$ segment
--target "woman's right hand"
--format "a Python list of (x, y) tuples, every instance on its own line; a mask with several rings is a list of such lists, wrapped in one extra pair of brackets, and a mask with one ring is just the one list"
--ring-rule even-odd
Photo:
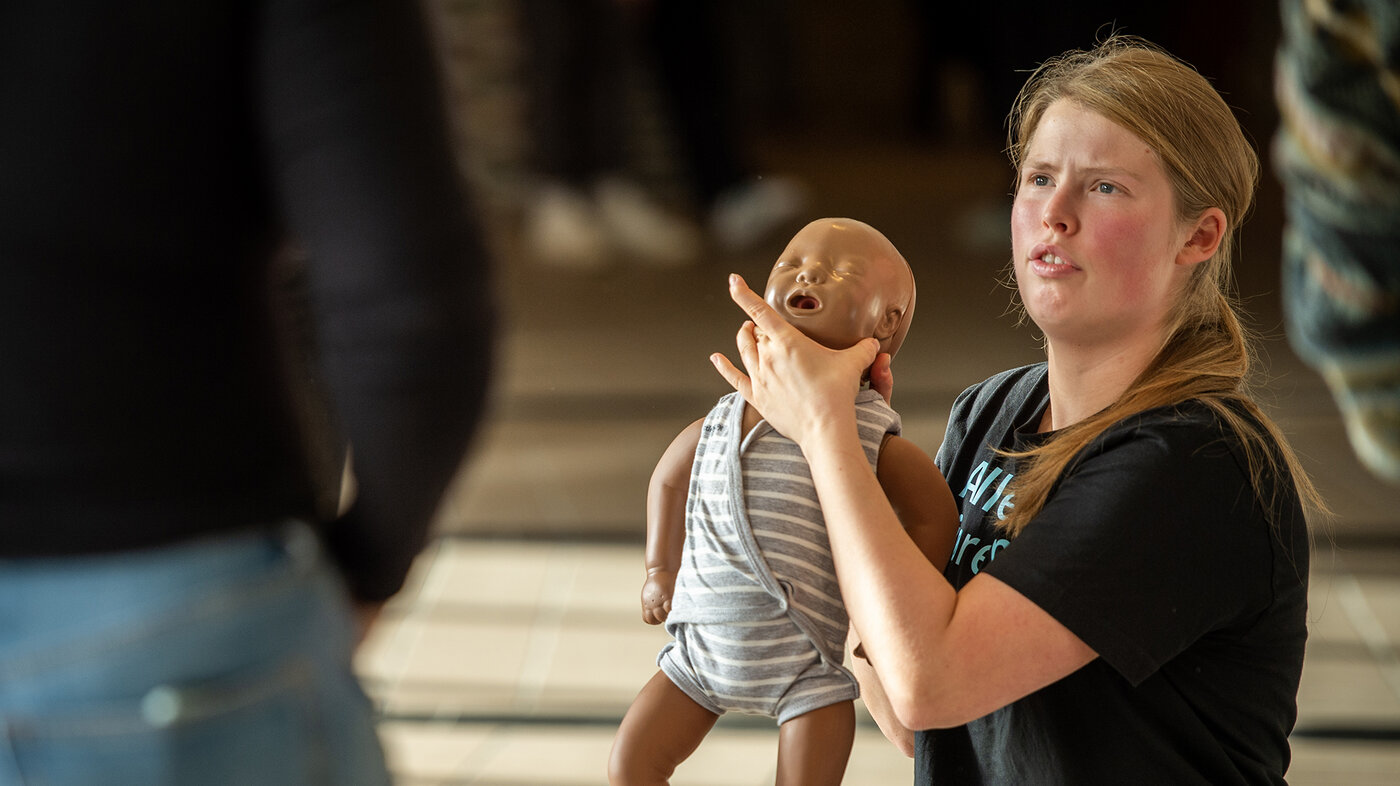
[(846, 350), (832, 350), (814, 342), (781, 318), (765, 301), (750, 289), (739, 275), (730, 275), (730, 296), (752, 319), (741, 327), (735, 340), (747, 375), (719, 353), (710, 357), (720, 374), (780, 433), (805, 447), (824, 430), (835, 427), (854, 429), (854, 403), (863, 373), (875, 361), (879, 343), (871, 337)]

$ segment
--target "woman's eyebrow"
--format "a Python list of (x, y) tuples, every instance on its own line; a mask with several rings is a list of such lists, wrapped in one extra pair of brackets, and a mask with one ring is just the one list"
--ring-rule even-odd
[(1114, 179), (1137, 179), (1138, 175), (1134, 170), (1118, 167), (1087, 167), (1076, 171), (1088, 175), (1098, 177), (1106, 177)]
[(1040, 170), (1059, 171), (1066, 168), (1075, 173), (1081, 175), (1127, 179), (1138, 179), (1138, 174), (1133, 170), (1121, 167), (1107, 166), (1082, 166), (1071, 165), (1067, 167), (1061, 164), (1053, 163), (1046, 159), (1027, 159), (1021, 166), (1021, 171), (1032, 170)]

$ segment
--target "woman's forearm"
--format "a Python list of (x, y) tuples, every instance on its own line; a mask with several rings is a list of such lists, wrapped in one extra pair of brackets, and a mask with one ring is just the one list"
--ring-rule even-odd
[[(891, 707), (887, 696), (877, 674), (867, 658), (852, 654), (850, 658), (851, 668), (860, 685), (862, 701), (884, 735), (905, 755), (910, 757), (914, 756), (914, 733), (901, 723)], [(852, 638), (852, 649), (859, 641), (853, 629)]]
[(903, 726), (918, 728), (929, 698), (936, 697), (940, 676), (949, 673), (949, 665), (942, 655), (943, 634), (952, 616), (957, 594), (904, 531), (868, 463), (852, 424), (834, 424), (812, 437), (804, 448), (824, 513), (838, 577), (848, 612), (881, 676), (891, 707)]

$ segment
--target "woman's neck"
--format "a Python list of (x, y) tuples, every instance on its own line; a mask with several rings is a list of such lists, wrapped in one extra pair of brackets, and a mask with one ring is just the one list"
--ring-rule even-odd
[(1149, 364), (1159, 349), (1158, 344), (1139, 344), (1107, 348), (1100, 346), (1087, 349), (1059, 346), (1052, 341), (1047, 341), (1048, 379), (1050, 403), (1039, 430), (1047, 431), (1065, 428), (1089, 417), (1114, 403)]

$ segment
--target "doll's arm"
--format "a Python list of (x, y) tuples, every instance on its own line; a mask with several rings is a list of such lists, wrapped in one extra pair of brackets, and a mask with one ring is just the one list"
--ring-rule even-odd
[[(911, 441), (899, 436), (890, 436), (883, 446), (877, 467), (877, 476), (893, 508), (907, 532), (927, 559), (940, 568), (947, 563), (956, 536), (958, 513), (951, 491), (932, 459)], [(852, 669), (861, 685), (862, 699), (884, 734), (907, 756), (913, 756), (914, 733), (898, 721), (878, 677), (878, 655), (872, 659), (863, 649), (858, 631), (853, 628), (849, 639), (853, 650)]]
[(882, 448), (877, 467), (877, 477), (899, 520), (925, 557), (941, 571), (949, 559), (958, 528), (958, 510), (950, 488), (931, 458), (913, 442), (896, 434), (887, 438)]
[(691, 470), (703, 423), (701, 419), (692, 423), (677, 436), (663, 454), (652, 474), (647, 497), (647, 540), (645, 556), (647, 576), (641, 595), (643, 620), (649, 624), (661, 624), (669, 614), (676, 576), (680, 566), (685, 533), (685, 510)]
[[(926, 559), (941, 569), (950, 557), (958, 526), (958, 512), (951, 491), (932, 459), (912, 441), (897, 435), (887, 435), (882, 445), (877, 467), (877, 477), (891, 505), (904, 528)], [(864, 658), (863, 651), (857, 648), (855, 654)]]

